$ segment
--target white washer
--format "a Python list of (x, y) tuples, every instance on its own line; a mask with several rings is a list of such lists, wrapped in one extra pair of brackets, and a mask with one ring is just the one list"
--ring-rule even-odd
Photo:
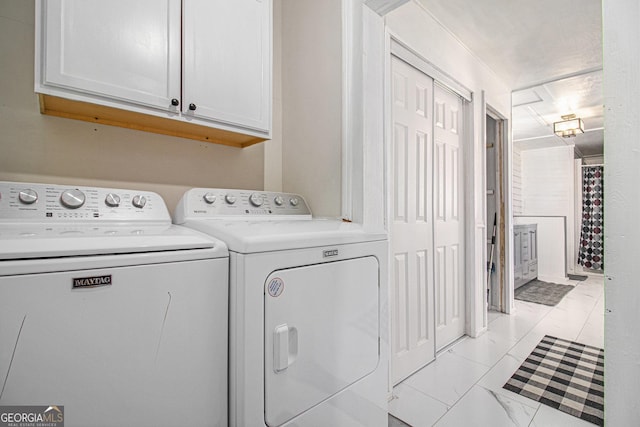
[(388, 343), (387, 292), (387, 241), (385, 232), (366, 232), (358, 225), (338, 220), (313, 219), (304, 198), (295, 194), (234, 190), (197, 188), (186, 192), (175, 211), (174, 222), (202, 231), (225, 241), (230, 251), (230, 399), (229, 414), (231, 426), (387, 426)]
[(228, 251), (223, 243), (201, 233), (173, 225), (161, 196), (151, 192), (51, 185), (0, 182), (0, 387), (0, 405), (63, 405), (66, 426), (227, 426)]

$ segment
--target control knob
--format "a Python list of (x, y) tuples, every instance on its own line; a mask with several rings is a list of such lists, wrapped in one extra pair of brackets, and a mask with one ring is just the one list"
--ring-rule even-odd
[(283, 197), (278, 195), (274, 199), (275, 204), (278, 206), (283, 206), (281, 205), (285, 202), (284, 201)]
[(297, 207), (299, 203), (299, 199), (296, 197), (291, 197), (289, 201), (291, 205), (292, 206)]
[(203, 196), (204, 201), (208, 204), (212, 204), (215, 202), (216, 198), (216, 197), (213, 193), (209, 192)]
[(252, 193), (249, 199), (251, 204), (256, 207), (259, 207), (263, 205), (264, 201), (262, 195), (258, 193)]
[(120, 204), (120, 197), (116, 194), (112, 193), (108, 193), (105, 199), (105, 204), (110, 207), (118, 207)]
[(231, 205), (235, 203), (236, 201), (236, 196), (235, 196), (232, 194), (227, 194), (225, 197), (225, 201), (229, 204)]
[(79, 208), (84, 205), (86, 198), (83, 192), (78, 189), (69, 189), (62, 192), (60, 197), (60, 201), (63, 206), (70, 209), (75, 209)]
[(144, 208), (145, 204), (146, 206), (147, 201), (146, 197), (139, 195), (137, 195), (133, 197), (132, 202), (133, 206), (140, 209)]
[(38, 199), (38, 195), (37, 194), (34, 190), (30, 189), (25, 189), (20, 191), (18, 197), (20, 202), (24, 204), (31, 204), (35, 203)]

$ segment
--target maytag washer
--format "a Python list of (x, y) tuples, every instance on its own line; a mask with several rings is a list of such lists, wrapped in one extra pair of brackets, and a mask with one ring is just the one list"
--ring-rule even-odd
[(230, 425), (247, 427), (264, 426), (386, 426), (388, 422), (387, 407), (388, 359), (386, 262), (388, 245), (385, 232), (365, 232), (361, 226), (344, 221), (313, 218), (305, 200), (298, 194), (199, 188), (187, 191), (177, 207), (173, 221), (219, 238), (228, 245), (230, 256)]
[(66, 426), (227, 426), (228, 252), (224, 243), (190, 229), (173, 225), (164, 202), (159, 195), (151, 192), (25, 183), (0, 182), (0, 401), (0, 405), (63, 405)]

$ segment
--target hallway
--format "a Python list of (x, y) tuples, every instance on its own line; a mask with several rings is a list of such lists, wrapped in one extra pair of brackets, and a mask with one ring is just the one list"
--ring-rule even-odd
[(462, 427), (483, 426), (528, 426), (545, 427), (554, 426), (571, 427), (594, 425), (501, 388), (535, 347), (544, 335), (550, 335), (602, 348), (604, 347), (604, 291), (602, 275), (591, 275), (583, 282), (567, 280), (566, 284), (576, 285), (557, 306), (552, 307), (515, 300), (516, 312), (511, 316), (490, 311), (488, 331), (476, 339), (464, 338), (440, 354), (434, 362), (419, 371), (394, 388), (393, 398), (389, 406), (390, 416), (389, 427), (399, 427), (409, 425), (413, 427), (440, 426)]

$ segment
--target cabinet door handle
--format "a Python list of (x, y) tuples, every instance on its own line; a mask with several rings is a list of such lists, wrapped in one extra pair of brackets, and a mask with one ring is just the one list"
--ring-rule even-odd
[(190, 103), (189, 106), (189, 110), (194, 111), (195, 111), (197, 107), (196, 106), (194, 103)]
[(174, 97), (171, 101), (171, 105), (174, 106), (178, 106), (179, 104), (179, 100), (175, 98)]

